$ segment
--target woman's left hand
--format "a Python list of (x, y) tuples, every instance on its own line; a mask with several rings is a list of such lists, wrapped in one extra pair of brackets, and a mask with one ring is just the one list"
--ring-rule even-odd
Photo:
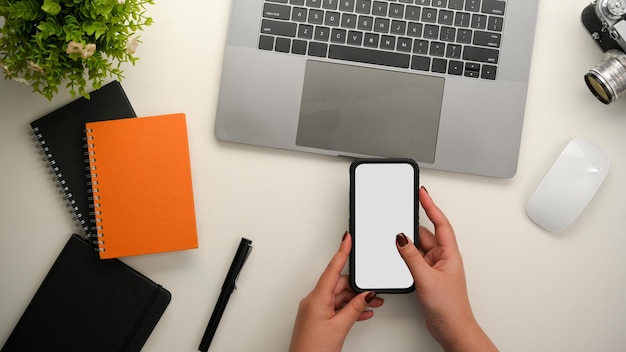
[(302, 352), (306, 351), (325, 352), (340, 352), (348, 333), (355, 322), (372, 318), (374, 313), (370, 310), (366, 310), (367, 306), (375, 308), (382, 306), (384, 301), (371, 291), (357, 294), (351, 289), (347, 276), (340, 274), (348, 259), (352, 244), (351, 236), (347, 231), (343, 238), (339, 249), (322, 274), (315, 288), (305, 297), (301, 300), (296, 319), (289, 352)]

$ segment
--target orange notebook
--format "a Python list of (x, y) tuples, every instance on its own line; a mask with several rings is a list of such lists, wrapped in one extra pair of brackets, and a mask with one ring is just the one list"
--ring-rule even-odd
[(94, 226), (101, 259), (114, 258), (135, 255), (197, 248), (198, 244), (185, 114), (170, 114), (166, 115), (95, 122), (86, 124), (91, 183), (93, 195)]

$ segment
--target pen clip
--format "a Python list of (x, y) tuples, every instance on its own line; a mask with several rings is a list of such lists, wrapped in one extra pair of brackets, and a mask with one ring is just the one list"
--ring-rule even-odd
[[(236, 276), (234, 282), (234, 289), (237, 289), (237, 282), (239, 278), (240, 273), (250, 254), (253, 248), (252, 243), (251, 241), (247, 240), (245, 251), (243, 258), (241, 262), (236, 270)], [(244, 240), (243, 238), (242, 241)]]

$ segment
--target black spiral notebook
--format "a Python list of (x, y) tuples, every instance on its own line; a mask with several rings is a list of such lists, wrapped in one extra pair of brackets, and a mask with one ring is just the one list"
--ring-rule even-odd
[(140, 351), (163, 314), (171, 299), (170, 293), (164, 288), (117, 259), (100, 260), (92, 245), (76, 235), (72, 235), (54, 263), (0, 352), (33, 351), (89, 351), (93, 352), (106, 351)]
[(90, 93), (90, 99), (81, 97), (54, 111), (34, 121), (30, 124), (35, 138), (51, 168), (55, 178), (65, 197), (69, 208), (85, 235), (91, 235), (89, 191), (85, 159), (87, 159), (84, 148), (85, 124), (91, 122), (124, 118), (137, 117), (119, 81), (113, 81)]

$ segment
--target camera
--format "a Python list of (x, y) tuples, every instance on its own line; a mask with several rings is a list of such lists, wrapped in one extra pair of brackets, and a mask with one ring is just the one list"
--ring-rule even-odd
[(584, 76), (587, 86), (597, 99), (608, 105), (626, 92), (626, 0), (595, 0), (583, 9), (581, 17), (583, 25), (592, 38), (604, 53), (603, 59)]

